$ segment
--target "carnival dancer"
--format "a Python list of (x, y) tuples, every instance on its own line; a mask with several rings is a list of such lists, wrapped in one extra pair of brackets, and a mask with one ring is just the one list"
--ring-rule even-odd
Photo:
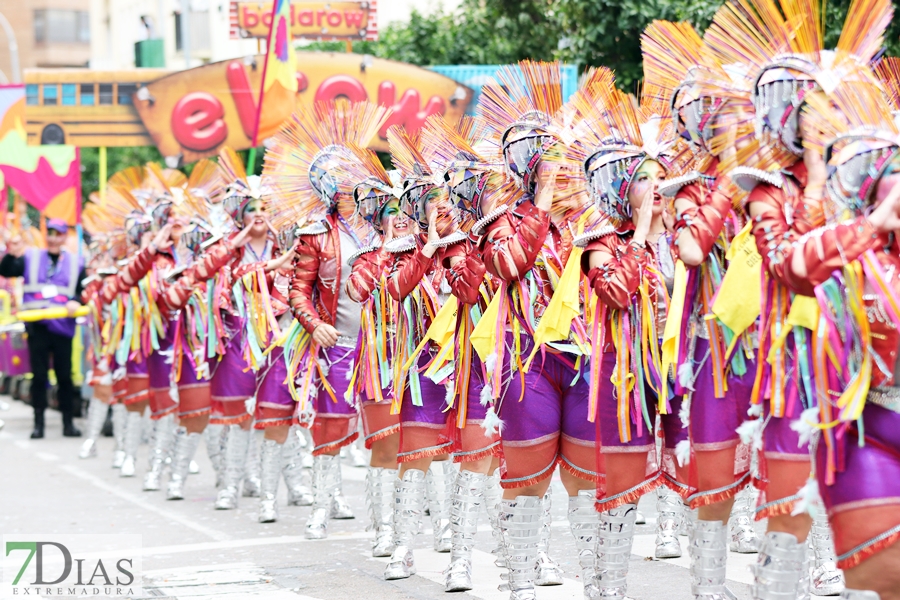
[[(225, 212), (237, 228), (250, 230), (247, 244), (237, 250), (228, 277), (217, 284), (229, 289), (225, 331), (231, 336), (223, 359), (214, 372), (212, 385), (214, 412), (219, 402), (225, 419), (239, 421), (228, 425), (225, 453), (225, 480), (216, 503), (218, 509), (234, 508), (246, 474), (253, 416), (248, 412), (247, 401), (254, 398), (259, 409), (274, 402), (279, 408), (284, 405), (290, 408), (285, 425), (290, 426), (294, 404), (284, 384), (284, 372), (272, 369), (279, 357), (266, 356), (264, 351), (279, 333), (278, 326), (289, 320), (286, 298), (286, 278), (278, 274), (278, 270), (288, 265), (293, 258), (292, 251), (278, 253), (274, 231), (265, 214), (265, 205), (272, 195), (272, 189), (258, 176), (248, 176), (239, 157), (227, 147), (220, 152), (219, 167), (225, 180), (229, 182), (222, 204)], [(293, 436), (288, 453), (268, 453), (261, 456), (258, 521), (265, 522), (277, 521), (276, 495), (279, 480), (283, 473), (288, 489), (288, 504), (293, 505), (311, 505), (311, 489), (304, 483), (296, 435), (290, 436), (286, 430), (279, 438), (282, 445)], [(264, 430), (272, 422), (264, 418)]]
[[(668, 370), (662, 363), (661, 343), (675, 275), (672, 241), (667, 230), (667, 208), (658, 191), (659, 183), (686, 158), (675, 137), (666, 105), (647, 94), (639, 103), (634, 97), (617, 91), (611, 81), (600, 80), (591, 88), (575, 94), (571, 102), (580, 119), (571, 135), (578, 143), (570, 143), (561, 159), (571, 189), (562, 190), (565, 196), (581, 193), (605, 221), (595, 218), (576, 235), (574, 244), (585, 249), (580, 265), (598, 299), (589, 303), (592, 332), (591, 367), (591, 413), (597, 424), (597, 449), (605, 465), (605, 487), (598, 490), (596, 508), (600, 513), (594, 593), (600, 597), (625, 598), (629, 552), (633, 543), (636, 503), (640, 496), (665, 484), (685, 499), (693, 490), (689, 487), (683, 447), (687, 442), (678, 415), (682, 399), (670, 387)], [(662, 453), (657, 450), (656, 438), (662, 438)]]
[[(742, 219), (731, 209), (745, 194), (718, 171), (720, 152), (737, 152), (733, 140), (753, 138), (752, 127), (738, 131), (721, 129), (718, 115), (725, 111), (752, 110), (746, 93), (736, 95), (728, 91), (732, 85), (750, 89), (745, 75), (730, 76), (703, 47), (703, 41), (689, 24), (657, 21), (649, 26), (642, 37), (646, 83), (643, 94), (653, 95), (670, 106), (676, 134), (688, 140), (693, 157), (684, 174), (676, 174), (660, 186), (661, 194), (674, 198), (675, 217), (673, 253), (677, 260), (676, 269), (687, 268), (673, 296), (663, 360), (677, 372), (675, 391), (685, 396), (683, 408), (691, 441), (692, 485), (697, 491), (687, 501), (699, 511), (691, 544), (693, 594), (703, 598), (725, 595), (725, 565), (728, 548), (742, 552), (757, 552), (758, 540), (749, 517), (751, 499), (735, 504), (735, 498), (750, 481), (750, 454), (748, 445), (742, 444), (737, 429), (747, 418), (755, 371), (750, 330), (735, 331), (719, 319), (708, 319), (728, 266), (725, 258), (735, 234), (743, 230)], [(733, 504), (744, 511), (732, 517), (730, 537), (727, 528)]]
[[(379, 220), (384, 233), (383, 251), (377, 255), (389, 271), (385, 284), (397, 322), (391, 352), (392, 372), (392, 412), (400, 414), (400, 431), (398, 458), (400, 468), (394, 488), (393, 518), (394, 550), (383, 575), (387, 580), (407, 578), (416, 572), (412, 546), (424, 515), (426, 498), (433, 526), (435, 551), (450, 551), (449, 490), (453, 464), (447, 459), (451, 444), (447, 429), (447, 396), (452, 393), (445, 373), (431, 372), (437, 358), (438, 346), (429, 342), (425, 334), (438, 315), (450, 290), (443, 287), (443, 270), (436, 261), (437, 246), (429, 243), (419, 233), (421, 227), (413, 219), (417, 207), (440, 195), (441, 188), (435, 185), (430, 169), (421, 154), (420, 140), (399, 127), (393, 127), (387, 132), (393, 159), (402, 177), (402, 191), (399, 201), (390, 201), (380, 211)], [(436, 231), (430, 231), (428, 239), (435, 239)], [(371, 272), (378, 274), (377, 265)]]
[[(759, 460), (759, 485), (762, 496), (756, 519), (769, 518), (756, 569), (755, 597), (762, 598), (785, 592), (828, 594), (838, 593), (844, 584), (835, 564), (827, 523), (818, 523), (810, 540), (816, 553), (811, 585), (807, 565), (807, 538), (813, 520), (796, 506), (809, 477), (808, 445), (791, 426), (804, 410), (814, 408), (818, 401), (810, 374), (810, 331), (817, 327), (809, 312), (810, 301), (801, 297), (815, 295), (808, 280), (796, 278), (788, 267), (798, 238), (824, 222), (823, 201), (827, 172), (820, 153), (803, 145), (803, 138), (813, 133), (812, 123), (803, 117), (804, 100), (817, 89), (830, 89), (840, 74), (832, 70), (836, 55), (824, 49), (819, 3), (750, 3), (738, 5), (730, 3), (720, 9), (705, 37), (708, 47), (721, 64), (745, 64), (753, 82), (750, 93), (755, 112), (756, 148), (743, 152), (742, 167), (729, 173), (733, 182), (751, 191), (746, 201), (764, 273), (759, 341), (758, 369), (752, 397), (753, 405), (762, 405), (764, 419)], [(837, 55), (865, 65), (879, 50), (881, 36), (891, 17), (890, 3), (866, 0), (852, 3), (837, 49)], [(733, 128), (749, 114), (741, 111), (723, 123), (724, 128)], [(770, 559), (773, 555), (787, 557), (785, 561)]]
[[(900, 513), (897, 509), (896, 473), (900, 472), (900, 438), (898, 434), (898, 328), (900, 324), (898, 272), (900, 261), (897, 234), (900, 229), (900, 187), (896, 176), (900, 153), (900, 131), (878, 83), (866, 67), (854, 64), (852, 70), (841, 72), (840, 83), (827, 95), (811, 94), (803, 117), (817, 124), (803, 141), (811, 149), (822, 150), (829, 169), (824, 202), (828, 225), (812, 230), (797, 240), (786, 270), (815, 287), (820, 327), (813, 348), (818, 409), (805, 412), (796, 428), (803, 434), (813, 433), (816, 478), (834, 535), (838, 567), (844, 569), (847, 585), (841, 597), (851, 600), (900, 599), (898, 540), (900, 536)], [(824, 359), (826, 352), (836, 353), (834, 363)]]
[[(91, 397), (88, 405), (86, 422), (85, 439), (79, 452), (79, 458), (85, 459), (97, 457), (97, 443), (110, 410), (116, 406), (124, 412), (124, 407), (116, 396), (113, 384), (113, 376), (108, 358), (102, 350), (108, 346), (104, 341), (104, 325), (108, 311), (97, 302), (98, 295), (107, 280), (116, 273), (113, 257), (114, 239), (105, 235), (96, 227), (89, 210), (96, 205), (91, 203), (82, 214), (85, 230), (92, 238), (88, 248), (89, 257), (82, 299), (84, 305), (91, 307), (92, 313), (88, 325), (90, 343), (87, 349), (87, 361), (91, 366), (86, 382), (91, 388)], [(121, 445), (121, 421), (114, 416), (113, 420), (114, 434), (117, 443), (115, 453), (120, 452), (124, 460), (124, 451)], [(119, 255), (124, 249), (124, 244), (119, 243)]]
[[(82, 258), (63, 249), (69, 226), (61, 219), (47, 219), (46, 249), (24, 247), (20, 240), (11, 241), (0, 263), (0, 278), (23, 277), (23, 309), (36, 309), (54, 306), (65, 307), (71, 316), (81, 304), (82, 282), (85, 277)], [(81, 432), (73, 424), (73, 388), (71, 372), (72, 342), (76, 325), (73, 317), (45, 320), (26, 324), (27, 339), (32, 376), (30, 391), (34, 417), (34, 428), (30, 437), (36, 439), (44, 438), (44, 415), (47, 405), (48, 373), (52, 355), (57, 381), (57, 398), (63, 422), (63, 436), (68, 437), (81, 437)]]
[[(400, 411), (393, 411), (391, 360), (394, 352), (396, 313), (387, 291), (387, 272), (390, 256), (376, 238), (373, 244), (358, 250), (349, 260), (352, 270), (346, 285), (346, 291), (350, 298), (362, 305), (362, 318), (353, 383), (354, 392), (359, 398), (365, 445), (372, 452), (366, 478), (366, 496), (371, 528), (375, 533), (372, 550), (373, 557), (390, 557), (394, 550), (393, 499), (398, 473), (397, 455), (400, 445)], [(384, 222), (395, 215), (399, 208), (400, 181), (398, 171), (395, 183), (385, 170), (377, 155), (366, 149), (352, 148), (369, 175), (354, 187), (354, 198), (358, 214), (371, 224), (376, 233), (384, 239)]]
[(450, 415), (453, 460), (460, 464), (460, 471), (453, 485), (451, 512), (451, 563), (445, 571), (445, 592), (472, 590), (472, 553), (480, 508), (484, 506), (488, 514), (495, 540), (494, 554), (502, 550), (497, 513), (501, 491), (498, 472), (500, 449), (499, 433), (488, 417), (489, 398), (484, 397), (486, 377), (483, 364), (469, 341), (475, 327), (489, 304), (495, 288), (469, 233), (476, 220), (477, 206), (488, 189), (500, 189), (505, 178), (495, 155), (493, 166), (475, 151), (484, 130), (473, 118), (465, 117), (452, 124), (440, 115), (427, 120), (422, 132), (423, 156), (443, 182), (450, 199), (450, 215), (441, 215), (443, 232), (440, 239), (430, 242), (439, 248), (440, 261), (457, 307), (457, 317), (453, 320), (454, 402)]
[[(318, 392), (315, 402), (316, 415), (312, 428), (314, 444), (313, 485), (314, 503), (304, 534), (311, 539), (321, 539), (327, 536), (327, 523), (330, 518), (354, 518), (341, 492), (340, 449), (357, 438), (356, 397), (348, 393), (360, 325), (360, 308), (347, 294), (344, 287), (350, 274), (349, 258), (360, 248), (366, 245), (370, 229), (363, 219), (354, 216), (353, 188), (364, 176), (349, 176), (348, 169), (361, 169), (348, 144), (364, 147), (385, 123), (387, 110), (365, 102), (331, 104), (319, 103), (312, 107), (301, 107), (289, 122), (275, 137), (275, 142), (267, 154), (264, 173), (276, 188), (279, 199), (279, 209), (291, 207), (304, 224), (296, 233), (298, 239), (291, 280), (290, 305), (298, 326), (286, 341), (285, 354), (295, 371), (289, 371), (288, 380), (298, 377), (304, 380), (299, 400), (301, 412), (306, 408), (310, 377), (317, 375)], [(281, 452), (275, 440), (266, 440), (263, 452)]]
[[(478, 111), (488, 129), (489, 140), (502, 150), (502, 163), (511, 181), (480, 202), (478, 220), (473, 227), (487, 271), (501, 283), (471, 340), (487, 368), (493, 408), (502, 423), (501, 437), (503, 498), (499, 518), (506, 555), (510, 599), (533, 598), (535, 584), (560, 583), (560, 570), (549, 558), (549, 483), (557, 464), (569, 498), (569, 518), (582, 565), (586, 597), (593, 594), (593, 546), (599, 518), (593, 508), (594, 493), (602, 478), (594, 449), (596, 431), (589, 414), (589, 387), (585, 377), (585, 357), (589, 343), (580, 315), (581, 291), (577, 263), (568, 263), (572, 236), (568, 228), (550, 221), (555, 187), (555, 171), (537, 171), (542, 159), (558, 142), (550, 130), (552, 118), (562, 105), (559, 64), (525, 61), (501, 71), (499, 84), (484, 87)], [(543, 344), (544, 340), (561, 344)]]

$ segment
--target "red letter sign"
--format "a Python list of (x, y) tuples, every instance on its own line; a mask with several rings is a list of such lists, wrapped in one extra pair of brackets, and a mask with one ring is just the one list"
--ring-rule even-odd
[(171, 119), (171, 126), (173, 134), (178, 143), (185, 148), (197, 152), (205, 152), (213, 149), (225, 141), (227, 137), (227, 126), (223, 120), (224, 108), (220, 101), (214, 96), (206, 92), (192, 92), (180, 99), (173, 109)]

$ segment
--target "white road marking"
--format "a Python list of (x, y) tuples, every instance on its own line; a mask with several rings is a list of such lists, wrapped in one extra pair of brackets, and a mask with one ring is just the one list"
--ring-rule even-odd
[(161, 508), (142, 498), (110, 484), (78, 467), (70, 465), (60, 465), (59, 469), (86, 481), (98, 488), (113, 494), (143, 509), (160, 515), (220, 542), (231, 539), (231, 536), (217, 530), (200, 525), (189, 517), (177, 511)]
[(318, 600), (307, 596), (301, 596), (276, 584), (263, 568), (251, 563), (234, 563), (208, 566), (185, 567), (144, 572), (144, 589), (153, 588), (166, 595), (178, 598), (189, 598), (193, 600), (223, 600), (249, 598), (266, 600)]
[(61, 458), (55, 454), (44, 452), (36, 452), (34, 455), (41, 459), (50, 462), (57, 461)]

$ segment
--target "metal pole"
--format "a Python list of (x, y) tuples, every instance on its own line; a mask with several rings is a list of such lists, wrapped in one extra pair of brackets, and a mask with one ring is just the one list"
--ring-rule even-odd
[(4, 30), (8, 38), (8, 49), (9, 49), (12, 71), (12, 79), (13, 83), (21, 83), (21, 72), (19, 60), (17, 40), (14, 31), (6, 17), (0, 12), (0, 25)]
[(182, 0), (182, 41), (185, 60), (185, 69), (191, 69), (191, 60), (190, 25), (191, 22), (190, 17), (190, 0)]

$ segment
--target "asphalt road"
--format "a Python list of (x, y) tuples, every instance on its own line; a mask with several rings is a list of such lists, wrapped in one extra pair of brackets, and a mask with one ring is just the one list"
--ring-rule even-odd
[[(4, 397), (10, 408), (0, 413), (5, 426), (0, 432), (0, 535), (19, 533), (114, 533), (143, 535), (144, 597), (152, 598), (301, 600), (386, 599), (447, 600), (440, 573), (449, 563), (449, 555), (432, 551), (430, 526), (417, 540), (416, 560), (419, 574), (407, 580), (387, 582), (381, 576), (387, 560), (370, 557), (370, 533), (365, 532), (364, 469), (343, 465), (344, 491), (358, 517), (352, 521), (330, 521), (328, 539), (316, 542), (303, 539), (303, 528), (310, 508), (286, 507), (282, 484), (281, 519), (273, 524), (256, 523), (256, 499), (243, 498), (235, 511), (214, 511), (214, 478), (203, 444), (196, 455), (202, 471), (188, 478), (185, 501), (166, 501), (162, 492), (141, 492), (142, 475), (146, 465), (147, 446), (141, 447), (138, 478), (123, 479), (110, 466), (114, 441), (101, 437), (98, 458), (80, 460), (77, 455), (82, 440), (62, 438), (59, 413), (47, 411), (47, 438), (34, 441), (27, 439), (31, 429), (30, 408)], [(681, 559), (654, 560), (655, 495), (643, 499), (640, 506), (649, 523), (638, 527), (629, 573), (629, 596), (635, 600), (691, 600), (686, 538), (681, 538), (685, 554)], [(582, 599), (580, 575), (566, 518), (566, 496), (558, 479), (553, 482), (553, 539), (550, 553), (566, 570), (565, 585), (537, 589), (538, 600)], [(480, 524), (475, 557), (475, 590), (451, 597), (506, 600), (509, 594), (497, 591), (501, 570), (493, 565), (490, 531), (485, 517)], [(750, 566), (756, 555), (729, 554), (729, 587), (742, 600), (749, 600)]]

